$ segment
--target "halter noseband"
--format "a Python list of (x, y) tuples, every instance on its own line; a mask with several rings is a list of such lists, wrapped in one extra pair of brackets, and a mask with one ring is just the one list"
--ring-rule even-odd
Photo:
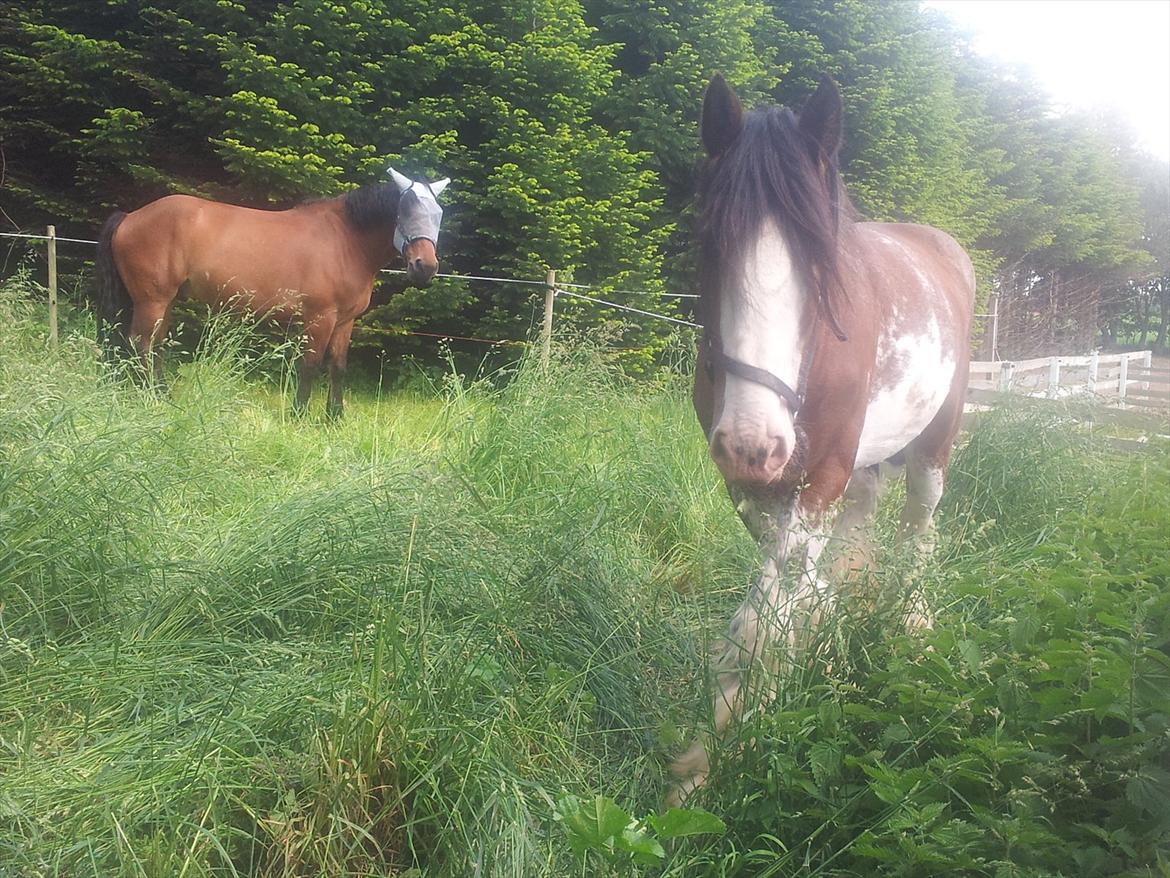
[(784, 381), (769, 371), (749, 364), (729, 356), (723, 351), (716, 332), (705, 333), (705, 364), (709, 377), (713, 378), (717, 368), (736, 376), (770, 389), (786, 403), (792, 416), (795, 416), (803, 404), (803, 397), (807, 376), (806, 362), (811, 360), (811, 355), (803, 358), (799, 383), (800, 391), (794, 390)]

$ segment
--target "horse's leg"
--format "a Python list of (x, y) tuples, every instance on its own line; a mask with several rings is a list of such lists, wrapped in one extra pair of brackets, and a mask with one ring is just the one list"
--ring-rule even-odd
[(130, 344), (140, 358), (146, 382), (165, 387), (161, 354), (157, 349), (166, 336), (172, 306), (183, 280), (177, 269), (166, 260), (158, 259), (153, 248), (134, 250), (129, 253), (115, 254), (115, 262), (132, 304), (128, 330)]
[[(836, 555), (842, 552), (847, 554), (856, 547), (862, 530), (875, 511), (887, 478), (880, 465), (874, 465), (853, 472), (842, 496), (842, 508), (835, 521), (828, 543)], [(738, 513), (746, 528), (759, 543), (770, 528), (774, 528), (774, 515), (764, 506), (748, 497), (739, 489), (728, 484), (728, 490)]]
[(293, 410), (297, 414), (303, 413), (310, 399), (313, 383), (320, 371), (336, 324), (336, 316), (330, 312), (323, 312), (311, 317), (306, 315), (304, 332), (305, 348), (299, 369), (298, 384)]
[(327, 415), (331, 418), (340, 418), (343, 411), (343, 384), (347, 363), (348, 350), (355, 321), (350, 320), (338, 325), (334, 331), (328, 346), (328, 362), (330, 385), (327, 409)]
[[(744, 682), (750, 669), (756, 667), (773, 677), (785, 666), (790, 666), (792, 649), (801, 646), (833, 597), (818, 574), (817, 563), (828, 540), (821, 523), (828, 503), (824, 498), (836, 499), (845, 488), (850, 474), (847, 468), (828, 470), (820, 486), (806, 488), (798, 497), (791, 495), (777, 497), (767, 502), (741, 500), (737, 509), (754, 536), (756, 532), (766, 559), (761, 574), (732, 618), (724, 647), (715, 660), (716, 693), (714, 697), (712, 739), (722, 735), (734, 714), (742, 708)], [(709, 772), (708, 740), (699, 738), (670, 768), (677, 781), (668, 795), (668, 805), (679, 805), (692, 791), (703, 784)], [(785, 575), (785, 565), (790, 558), (800, 561), (795, 577)], [(786, 645), (788, 655), (777, 660), (772, 648)], [(774, 694), (771, 686), (764, 693), (767, 698)]]
[(880, 465), (877, 464), (854, 471), (842, 498), (842, 507), (835, 522), (830, 540), (830, 546), (833, 556), (833, 575), (845, 576), (849, 571), (862, 567), (869, 553), (864, 529), (876, 510), (886, 479)]
[(671, 771), (675, 779), (666, 801), (668, 807), (680, 806), (692, 792), (704, 783), (710, 770), (708, 748), (724, 732), (732, 717), (742, 706), (745, 664), (750, 665), (756, 656), (762, 602), (772, 589), (764, 583), (778, 576), (793, 542), (789, 538), (797, 499), (791, 495), (763, 501), (748, 497), (732, 488), (731, 494), (738, 513), (749, 531), (762, 547), (769, 541), (772, 545), (765, 562), (765, 568), (732, 618), (728, 633), (715, 660), (715, 694), (713, 702), (711, 735), (697, 738), (672, 764)]
[[(910, 540), (914, 542), (916, 551), (925, 557), (934, 551), (933, 515), (941, 498), (954, 441), (960, 425), (966, 389), (966, 370), (962, 370), (962, 387), (957, 381), (944, 405), (923, 433), (909, 444), (905, 452), (906, 468), (906, 499), (901, 518), (898, 537), (899, 541)], [(930, 628), (933, 623), (932, 615), (921, 591), (917, 587), (910, 597), (906, 620), (907, 625), (914, 628)]]
[(136, 302), (134, 306), (130, 329), (131, 340), (140, 357), (147, 383), (165, 389), (161, 353), (156, 349), (166, 336), (170, 302), (154, 298), (145, 298)]

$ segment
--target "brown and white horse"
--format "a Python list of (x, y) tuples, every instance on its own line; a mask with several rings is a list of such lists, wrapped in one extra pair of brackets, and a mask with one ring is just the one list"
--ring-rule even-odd
[(450, 181), (415, 182), (390, 168), (392, 180), (359, 188), (339, 197), (311, 202), (283, 211), (256, 210), (177, 194), (162, 198), (130, 213), (115, 212), (107, 221), (99, 238), (97, 314), (100, 339), (108, 352), (137, 353), (150, 377), (161, 382), (161, 359), (155, 349), (166, 334), (172, 304), (180, 292), (213, 305), (231, 307), (284, 322), (301, 321), (306, 342), (295, 405), (300, 410), (307, 404), (315, 376), (326, 363), (330, 372), (329, 414), (342, 413), (342, 380), (355, 319), (368, 307), (377, 272), (400, 253), (411, 284), (428, 285), (437, 269), (436, 248), (442, 214), (436, 197)]
[[(731, 621), (726, 645), (718, 660), (713, 732), (719, 735), (742, 704), (745, 670), (775, 646), (798, 647), (832, 595), (824, 574), (826, 544), (853, 539), (878, 502), (880, 463), (905, 463), (908, 493), (900, 529), (905, 536), (927, 535), (941, 494), (967, 386), (975, 277), (969, 257), (948, 234), (922, 225), (857, 222), (837, 170), (844, 109), (836, 85), (826, 76), (799, 114), (773, 105), (744, 114), (737, 96), (719, 74), (707, 86), (700, 129), (708, 157), (700, 177), (701, 310), (705, 327), (694, 388), (694, 406), (717, 465), (742, 518), (764, 553), (764, 570)], [(709, 769), (706, 745), (700, 739), (673, 765), (675, 803), (704, 782)], [(830, 526), (828, 512), (838, 499), (842, 508)], [(921, 611), (913, 621), (929, 625), (929, 616)]]

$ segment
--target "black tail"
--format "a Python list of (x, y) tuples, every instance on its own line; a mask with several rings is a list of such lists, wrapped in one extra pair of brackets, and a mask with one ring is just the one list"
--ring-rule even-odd
[(113, 258), (112, 241), (115, 232), (127, 215), (120, 211), (111, 215), (100, 232), (96, 261), (97, 287), (95, 306), (97, 320), (98, 340), (107, 361), (130, 356), (132, 352), (129, 336), (129, 326), (132, 315), (133, 302)]

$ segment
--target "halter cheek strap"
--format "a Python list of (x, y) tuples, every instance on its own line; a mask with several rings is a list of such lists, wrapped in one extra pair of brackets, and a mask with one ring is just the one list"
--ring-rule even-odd
[(786, 403), (790, 412), (794, 417), (803, 404), (802, 395), (777, 376), (768, 371), (728, 356), (715, 342), (714, 338), (708, 337), (706, 367), (712, 377), (716, 369), (721, 369), (736, 376), (770, 389)]

